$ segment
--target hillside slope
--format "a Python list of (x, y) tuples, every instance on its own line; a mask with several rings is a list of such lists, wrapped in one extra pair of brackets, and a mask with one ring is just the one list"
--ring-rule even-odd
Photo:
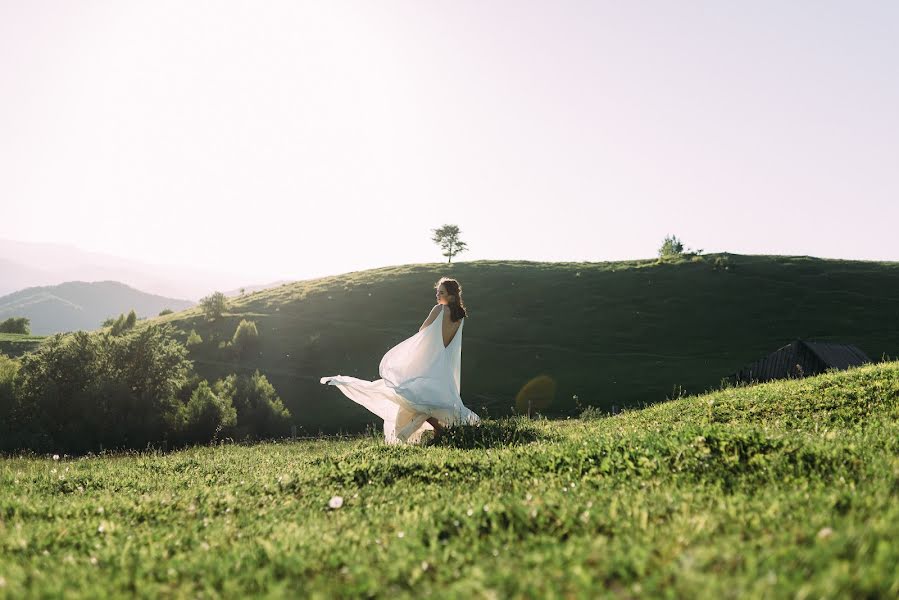
[(0, 502), (7, 526), (0, 529), (0, 569), (9, 597), (69, 595), (74, 598), (129, 596), (136, 589), (149, 596), (200, 597), (462, 597), (893, 598), (899, 593), (899, 501), (899, 363), (893, 362), (808, 379), (724, 390), (701, 397), (688, 397), (608, 418), (557, 421), (516, 419), (485, 422), (481, 427), (456, 430), (434, 447), (389, 447), (378, 437), (202, 447), (166, 454), (148, 453), (52, 461), (46, 457), (0, 459)]
[(53, 286), (33, 287), (0, 297), (0, 321), (10, 317), (28, 317), (31, 321), (31, 332), (36, 335), (45, 335), (60, 332), (79, 330), (92, 330), (100, 327), (105, 319), (134, 309), (139, 318), (155, 316), (163, 309), (182, 310), (192, 306), (192, 302), (145, 293), (121, 283), (112, 281), (90, 282), (73, 281)]
[[(223, 319), (206, 323), (197, 308), (158, 319), (175, 323), (186, 335), (195, 328), (205, 342), (191, 350), (200, 374), (211, 379), (232, 372), (259, 369), (270, 378), (299, 424), (309, 431), (359, 430), (374, 419), (336, 390), (319, 385), (320, 376), (341, 374), (376, 380), (381, 356), (393, 345), (415, 333), (434, 303), (433, 284), (442, 274), (459, 278), (469, 310), (464, 331), (462, 358), (462, 397), (474, 410), (496, 416), (509, 413), (519, 390), (534, 378), (546, 374), (556, 385), (553, 403), (543, 411), (550, 415), (571, 414), (577, 402), (609, 409), (657, 402), (679, 393), (708, 390), (742, 366), (796, 338), (836, 340), (857, 345), (874, 360), (899, 353), (899, 264), (769, 256), (709, 255), (698, 261), (659, 264), (656, 260), (604, 263), (543, 263), (520, 261), (476, 261), (467, 263), (404, 265), (293, 283), (236, 298)], [(256, 321), (261, 343), (257, 356), (234, 362), (219, 344), (230, 339), (241, 318)]]

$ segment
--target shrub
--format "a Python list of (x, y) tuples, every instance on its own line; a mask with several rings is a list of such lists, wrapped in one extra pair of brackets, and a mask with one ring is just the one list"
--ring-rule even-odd
[(291, 415), (266, 377), (257, 370), (252, 376), (238, 375), (233, 374), (216, 382), (213, 389), (216, 394), (224, 398), (228, 398), (237, 411), (237, 429), (235, 435), (241, 438), (248, 437), (257, 439), (285, 435), (289, 427)]
[(0, 352), (0, 440), (6, 440), (14, 428), (15, 398), (15, 380), (20, 367), (19, 362)]
[(184, 441), (195, 442), (205, 442), (232, 428), (236, 425), (236, 411), (229, 397), (215, 394), (206, 380), (202, 380), (192, 394), (184, 410)]
[(202, 344), (203, 341), (201, 336), (194, 330), (192, 330), (186, 341), (186, 346), (190, 347)]
[(116, 319), (111, 318), (104, 321), (103, 326), (111, 326), (110, 334), (115, 335), (119, 335), (133, 328), (137, 321), (137, 316), (134, 310), (132, 309), (127, 316), (123, 313)]
[(246, 357), (258, 348), (259, 336), (255, 322), (245, 320), (241, 320), (234, 333), (231, 343), (233, 347), (234, 354), (239, 358)]
[(158, 316), (164, 316), (169, 314), (173, 314), (174, 310), (167, 308), (166, 308), (159, 312)]
[(54, 449), (73, 452), (94, 450), (101, 446), (138, 448), (163, 438), (178, 424), (179, 405), (176, 396), (190, 369), (186, 348), (173, 339), (170, 326), (150, 326), (141, 330), (115, 335), (108, 333), (91, 334), (84, 332), (52, 336), (36, 351), (23, 357), (16, 381), (16, 427), (21, 439), (42, 439), (40, 448), (29, 442), (29, 447), (36, 450)]
[(670, 235), (672, 236), (666, 236), (661, 247), (659, 248), (658, 252), (660, 258), (670, 258), (678, 256), (682, 254), (684, 250), (684, 244), (676, 236)]

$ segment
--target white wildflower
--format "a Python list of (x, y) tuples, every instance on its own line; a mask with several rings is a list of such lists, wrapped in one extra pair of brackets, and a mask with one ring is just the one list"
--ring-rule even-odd
[(328, 504), (331, 509), (340, 509), (343, 505), (343, 498), (340, 496), (334, 496), (329, 500)]
[(54, 461), (58, 461), (60, 457), (59, 456), (58, 454), (54, 454), (52, 458), (53, 458)]

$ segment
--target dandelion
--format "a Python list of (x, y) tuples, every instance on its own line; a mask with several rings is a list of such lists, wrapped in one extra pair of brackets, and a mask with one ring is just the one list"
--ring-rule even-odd
[(422, 571), (426, 571), (428, 570), (430, 566), (428, 562), (426, 561), (422, 561), (420, 566)]
[(400, 531), (397, 533), (397, 537), (401, 539), (404, 538), (405, 534), (405, 532), (404, 531)]
[(96, 557), (92, 556), (91, 556), (89, 560), (90, 564), (95, 565), (99, 564), (98, 563), (98, 559)]
[(100, 523), (97, 529), (98, 533), (102, 533), (101, 534), (105, 532), (105, 527), (104, 523)]
[(58, 454), (54, 454), (52, 458), (54, 461), (58, 461), (60, 458)]
[(827, 539), (833, 535), (833, 530), (829, 527), (823, 527), (817, 534), (817, 538), (823, 540)]
[(472, 516), (474, 512), (473, 509), (468, 509), (466, 513), (467, 515), (468, 516)]
[(332, 509), (340, 509), (343, 505), (343, 498), (340, 496), (334, 496), (328, 501), (328, 506)]

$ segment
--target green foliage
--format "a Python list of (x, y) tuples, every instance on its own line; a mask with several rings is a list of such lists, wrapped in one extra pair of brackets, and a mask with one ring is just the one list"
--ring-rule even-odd
[(259, 334), (255, 322), (243, 319), (238, 325), (233, 335), (231, 342), (235, 355), (239, 358), (244, 358), (256, 352), (259, 345)]
[(158, 316), (164, 316), (169, 314), (173, 314), (174, 310), (167, 308), (165, 308), (158, 313)]
[(227, 308), (227, 297), (221, 292), (216, 291), (208, 296), (204, 297), (200, 300), (200, 306), (208, 320), (213, 320), (220, 319)]
[(27, 441), (24, 445), (36, 449), (51, 449), (79, 452), (107, 447), (141, 447), (164, 438), (177, 425), (178, 405), (175, 396), (190, 368), (186, 349), (173, 339), (170, 326), (151, 326), (117, 335), (80, 332), (66, 335), (58, 334), (50, 338), (36, 351), (23, 357), (17, 381), (16, 394), (19, 407), (17, 429)]
[(672, 235), (673, 236), (666, 236), (661, 247), (659, 248), (658, 253), (660, 258), (672, 258), (681, 255), (684, 251), (684, 245), (677, 237)]
[(191, 442), (204, 442), (230, 433), (230, 429), (236, 425), (237, 413), (229, 397), (216, 394), (205, 380), (200, 383), (191, 396), (184, 410), (185, 420), (183, 440)]
[(203, 338), (195, 331), (197, 330), (192, 329), (185, 343), (187, 347), (197, 346), (203, 343)]
[(15, 380), (21, 364), (16, 360), (0, 353), (0, 439), (6, 439), (10, 438), (15, 430), (15, 423), (14, 421), (16, 409)]
[[(795, 381), (721, 390), (710, 395), (683, 397), (642, 410), (590, 421), (485, 420), (481, 443), (471, 443), (478, 431), (471, 427), (457, 446), (391, 447), (372, 437), (193, 448), (168, 454), (147, 453), (53, 461), (46, 457), (7, 458), (0, 469), (0, 499), (6, 526), (0, 529), (0, 574), (10, 597), (67, 595), (86, 598), (140, 595), (174, 597), (343, 597), (656, 598), (892, 598), (899, 587), (899, 504), (896, 499), (899, 447), (899, 364), (893, 363)], [(534, 432), (526, 441), (515, 436), (522, 430)]]
[(113, 335), (120, 335), (127, 331), (133, 329), (137, 321), (137, 317), (136, 313), (133, 309), (126, 315), (122, 312), (117, 319), (109, 318), (103, 322), (103, 327), (111, 327), (110, 332)]
[(467, 249), (467, 244), (459, 239), (461, 231), (457, 225), (443, 225), (442, 227), (432, 230), (433, 235), (432, 241), (439, 245), (442, 251), (443, 256), (448, 257), (448, 263), (451, 263), (453, 257), (457, 254)]
[(216, 395), (231, 402), (236, 409), (237, 419), (237, 426), (234, 436), (239, 439), (261, 439), (286, 436), (289, 432), (290, 422), (290, 413), (284, 406), (276, 391), (265, 376), (257, 370), (252, 376), (240, 375), (230, 375), (224, 379), (216, 382), (213, 389)]
[(30, 319), (23, 317), (12, 317), (0, 322), (0, 333), (22, 334), (26, 335), (30, 335)]

